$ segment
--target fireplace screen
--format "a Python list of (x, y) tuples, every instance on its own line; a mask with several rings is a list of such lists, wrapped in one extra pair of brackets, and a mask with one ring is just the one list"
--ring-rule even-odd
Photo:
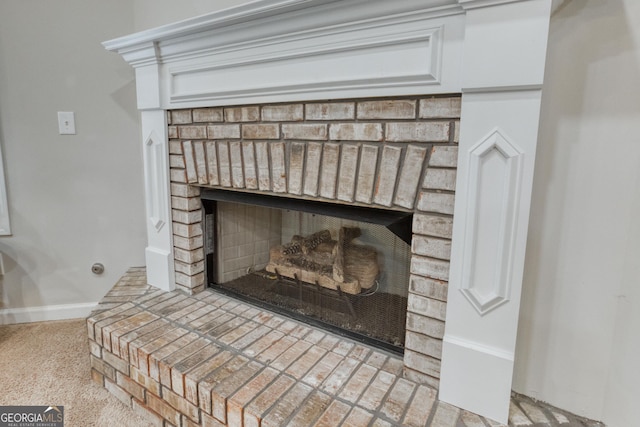
[[(325, 206), (330, 215), (298, 210), (306, 204), (298, 202), (296, 209), (285, 209), (237, 202), (202, 200), (205, 207), (205, 226), (208, 282), (212, 287), (298, 318), (303, 317), (305, 321), (341, 331), (372, 344), (399, 351), (404, 347), (404, 338), (409, 277), (410, 245), (393, 231), (394, 227), (353, 219), (359, 215), (341, 215), (344, 209)], [(410, 213), (402, 217), (402, 222), (410, 224)]]

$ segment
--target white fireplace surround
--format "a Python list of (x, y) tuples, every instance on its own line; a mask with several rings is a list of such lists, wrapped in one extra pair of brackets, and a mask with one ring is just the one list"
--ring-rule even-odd
[(175, 288), (170, 206), (167, 119), (167, 109), (315, 100), (430, 94), (463, 93), (452, 248), (439, 399), (506, 424), (508, 415), (525, 252), (551, 0), (258, 0), (244, 5), (104, 42), (106, 49), (118, 52), (136, 71), (138, 107), (141, 111), (148, 240), (146, 259), (149, 284), (168, 290)]

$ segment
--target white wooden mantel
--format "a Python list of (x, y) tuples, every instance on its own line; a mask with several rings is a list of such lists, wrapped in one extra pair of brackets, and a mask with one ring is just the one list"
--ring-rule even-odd
[(506, 424), (508, 415), (539, 117), (551, 0), (259, 0), (237, 7), (107, 41), (103, 46), (122, 55), (136, 70), (138, 107), (141, 111), (148, 236), (146, 255), (148, 282), (162, 289), (174, 289), (166, 109), (292, 101), (425, 94), (463, 93), (450, 277), (439, 399)]

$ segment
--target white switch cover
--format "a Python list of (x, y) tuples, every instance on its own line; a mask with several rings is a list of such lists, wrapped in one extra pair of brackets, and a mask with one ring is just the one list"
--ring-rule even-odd
[(75, 123), (75, 119), (74, 112), (58, 112), (58, 116), (59, 134), (64, 135), (72, 135), (76, 134)]

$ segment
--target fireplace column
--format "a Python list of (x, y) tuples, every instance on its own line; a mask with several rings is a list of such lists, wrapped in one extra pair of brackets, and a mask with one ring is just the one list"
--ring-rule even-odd
[(160, 89), (161, 80), (160, 59), (155, 42), (146, 42), (132, 47), (121, 53), (124, 59), (135, 68), (137, 96), (137, 103), (141, 116), (142, 149), (143, 155), (147, 236), (148, 244), (145, 250), (148, 283), (167, 291), (175, 290), (174, 258), (172, 236), (172, 214), (170, 200), (169, 154), (167, 112), (163, 107)]
[(462, 109), (448, 302), (442, 357), (440, 399), (455, 405), (506, 423), (508, 417), (518, 320), (537, 138), (538, 122), (550, 9), (550, 1), (537, 0), (486, 7), (486, 2), (466, 1), (466, 25), (462, 85)]

